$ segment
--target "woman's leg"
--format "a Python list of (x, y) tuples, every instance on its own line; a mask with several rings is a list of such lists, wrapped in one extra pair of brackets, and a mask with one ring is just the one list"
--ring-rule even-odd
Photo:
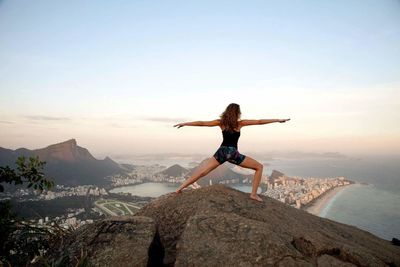
[(255, 170), (255, 172), (252, 185), (252, 191), (250, 195), (250, 198), (257, 200), (261, 202), (262, 200), (257, 194), (257, 190), (261, 180), (263, 169), (263, 165), (249, 156), (246, 156), (244, 160), (238, 165), (245, 168), (249, 168)]
[(195, 182), (200, 178), (206, 175), (211, 171), (220, 165), (220, 163), (213, 157), (211, 157), (196, 169), (192, 175), (174, 192), (179, 193), (185, 188), (191, 184)]

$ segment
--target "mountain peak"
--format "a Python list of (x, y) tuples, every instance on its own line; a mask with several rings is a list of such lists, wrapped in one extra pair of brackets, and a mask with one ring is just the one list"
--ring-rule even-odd
[(59, 144), (63, 144), (63, 143), (72, 145), (73, 146), (77, 146), (77, 142), (76, 139), (72, 138), (73, 139), (70, 139)]
[(174, 192), (163, 195), (147, 204), (133, 216), (125, 217), (115, 217), (83, 226), (70, 236), (62, 239), (58, 248), (49, 250), (57, 253), (54, 258), (61, 259), (66, 254), (79, 257), (83, 249), (87, 250), (89, 260), (97, 266), (109, 265), (118, 261), (121, 265), (150, 266), (400, 266), (400, 247), (393, 245), (389, 242), (359, 228), (316, 216), (303, 210), (299, 210), (270, 197), (261, 196), (264, 202), (260, 203), (249, 198), (249, 194), (223, 185), (214, 185), (195, 189), (188, 188), (178, 195)]
[(41, 149), (37, 149), (33, 151), (36, 154), (43, 160), (48, 161), (58, 161), (75, 162), (89, 160), (91, 161), (96, 160), (90, 153), (86, 148), (81, 147), (77, 145), (77, 140), (73, 138), (59, 143), (53, 144)]
[(104, 159), (104, 161), (114, 161), (108, 156), (107, 155)]
[(142, 208), (136, 215), (153, 218), (158, 226), (161, 242), (165, 247), (165, 254), (164, 263), (179, 266), (230, 266), (276, 266), (316, 266), (326, 266), (328, 262), (336, 266), (370, 266), (387, 265), (400, 266), (400, 247), (392, 246), (390, 242), (355, 227), (316, 216), (305, 211), (297, 209), (270, 197), (260, 195), (265, 202), (260, 203), (249, 198), (249, 194), (223, 185), (217, 184), (196, 189), (187, 189), (180, 194), (172, 193), (166, 194), (154, 200)]
[(76, 139), (70, 139), (65, 141), (64, 141), (50, 145), (42, 149), (65, 149), (76, 150), (77, 146), (77, 142)]
[(99, 185), (108, 185), (111, 181), (103, 178), (112, 174), (125, 172), (125, 169), (108, 157), (104, 160), (99, 160), (93, 157), (89, 150), (83, 147), (77, 145), (77, 140), (73, 138), (59, 143), (53, 144), (43, 148), (32, 150), (22, 148), (15, 150), (0, 149), (0, 166), (7, 165), (12, 166), (15, 162), (18, 156), (23, 156), (27, 157), (32, 156), (38, 156), (41, 161), (45, 161), (46, 163), (44, 170), (46, 176), (53, 178), (57, 184), (72, 185), (92, 184)]

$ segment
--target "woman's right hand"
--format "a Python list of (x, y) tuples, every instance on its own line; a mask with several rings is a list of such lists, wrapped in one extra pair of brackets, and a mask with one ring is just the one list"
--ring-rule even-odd
[(180, 123), (175, 125), (172, 127), (176, 127), (179, 128), (185, 126), (185, 123)]

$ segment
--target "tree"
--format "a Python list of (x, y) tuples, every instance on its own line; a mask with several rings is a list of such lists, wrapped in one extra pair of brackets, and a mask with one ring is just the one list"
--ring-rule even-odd
[(25, 163), (26, 159), (23, 155), (16, 160), (17, 169), (15, 170), (9, 167), (10, 166), (0, 167), (0, 193), (4, 191), (4, 187), (1, 183), (6, 183), (18, 185), (22, 185), (24, 183), (28, 183), (28, 188), (32, 187), (32, 185), (34, 189), (44, 190), (42, 189), (49, 189), (54, 186), (54, 181), (45, 178), (43, 171), (43, 167), (46, 162), (44, 161), (40, 161), (38, 156), (29, 158), (29, 162)]
[[(25, 265), (29, 262), (42, 251), (48, 247), (48, 242), (50, 237), (54, 236), (55, 232), (48, 229), (29, 225), (18, 218), (16, 214), (11, 211), (11, 201), (0, 201), (0, 233), (0, 265), (18, 266)], [(13, 169), (8, 166), (0, 167), (0, 193), (4, 191), (4, 187), (1, 183), (5, 183), (18, 185), (27, 184), (27, 188), (32, 188), (36, 190), (51, 189), (54, 185), (54, 181), (46, 178), (43, 172), (44, 161), (40, 161), (38, 157), (30, 157), (28, 163), (23, 155), (16, 160), (17, 169)], [(59, 229), (58, 233), (63, 230)]]

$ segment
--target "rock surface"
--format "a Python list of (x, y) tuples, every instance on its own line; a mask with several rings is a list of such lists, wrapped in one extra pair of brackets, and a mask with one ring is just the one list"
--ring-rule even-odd
[(154, 220), (150, 218), (141, 216), (123, 216), (119, 217), (112, 217), (108, 219), (96, 222), (92, 224), (83, 226), (74, 232), (65, 240), (60, 240), (60, 244), (56, 244), (57, 249), (50, 258), (54, 261), (60, 262), (63, 258), (67, 266), (76, 266), (76, 263), (86, 255), (91, 265), (90, 266), (120, 266), (157, 266), (162, 265), (163, 254), (159, 242), (159, 238), (156, 229)]
[(87, 250), (90, 262), (97, 266), (278, 266), (400, 266), (400, 247), (359, 228), (316, 216), (302, 210), (297, 209), (272, 198), (261, 196), (264, 202), (260, 203), (249, 198), (249, 194), (221, 185), (213, 185), (196, 189), (187, 189), (178, 195), (174, 192), (161, 196), (147, 204), (134, 216), (113, 218), (82, 227), (65, 240), (57, 251), (58, 258), (66, 254), (71, 258), (79, 256), (82, 248)]
[(163, 261), (166, 266), (209, 266), (213, 265), (230, 266), (400, 266), (400, 248), (387, 241), (359, 228), (316, 216), (302, 210), (297, 209), (272, 198), (262, 196), (264, 203), (259, 203), (249, 198), (249, 194), (221, 185), (213, 185), (196, 189), (188, 189), (179, 194), (171, 193), (161, 196), (144, 206), (136, 215), (151, 217), (155, 220), (162, 244), (165, 250), (165, 256)]

